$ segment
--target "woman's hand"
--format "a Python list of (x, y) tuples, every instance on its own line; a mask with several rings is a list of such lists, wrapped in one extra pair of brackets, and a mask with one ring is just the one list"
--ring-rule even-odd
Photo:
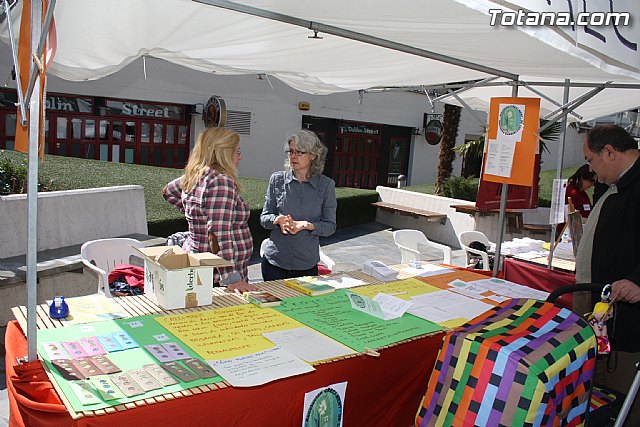
[(252, 284), (249, 283), (241, 280), (228, 285), (227, 288), (230, 291), (236, 292), (237, 293), (242, 294), (243, 292), (254, 291), (258, 290), (258, 288)]
[(284, 234), (288, 234), (291, 222), (293, 221), (290, 215), (278, 215), (273, 222), (274, 224), (279, 226), (282, 233)]
[(311, 231), (315, 229), (314, 224), (307, 221), (293, 221), (293, 219), (290, 223), (289, 227), (287, 230), (290, 234), (294, 235), (303, 230), (307, 230)]

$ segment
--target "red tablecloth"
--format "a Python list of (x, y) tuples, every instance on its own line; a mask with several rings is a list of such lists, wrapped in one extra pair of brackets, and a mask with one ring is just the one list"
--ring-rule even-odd
[[(551, 292), (560, 287), (570, 284), (575, 284), (575, 274), (556, 270), (551, 270), (545, 267), (523, 261), (510, 258), (504, 258), (502, 265), (504, 279), (536, 289), (548, 292)], [(558, 299), (558, 303), (568, 308), (572, 307), (572, 294), (566, 294)]]
[(379, 358), (360, 356), (316, 366), (316, 372), (280, 380), (261, 386), (241, 389), (232, 387), (168, 401), (140, 406), (133, 409), (72, 420), (49, 381), (39, 361), (25, 366), (15, 366), (16, 356), (23, 357), (27, 351), (27, 342), (17, 322), (12, 320), (7, 326), (5, 343), (7, 384), (10, 407), (10, 426), (48, 427), (65, 426), (129, 426), (133, 425), (210, 426), (301, 426), (305, 393), (321, 387), (344, 381), (348, 381), (344, 410), (344, 426), (408, 426), (412, 424), (437, 356), (443, 334), (415, 340), (382, 350)]

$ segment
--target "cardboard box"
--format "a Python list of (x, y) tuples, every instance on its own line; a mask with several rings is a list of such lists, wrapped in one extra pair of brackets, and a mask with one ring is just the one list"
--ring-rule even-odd
[(144, 257), (145, 281), (145, 289), (147, 294), (153, 294), (160, 306), (164, 309), (174, 309), (187, 308), (211, 304), (213, 287), (213, 271), (215, 267), (229, 267), (234, 265), (230, 262), (211, 253), (188, 254), (178, 246), (158, 246), (137, 249)]

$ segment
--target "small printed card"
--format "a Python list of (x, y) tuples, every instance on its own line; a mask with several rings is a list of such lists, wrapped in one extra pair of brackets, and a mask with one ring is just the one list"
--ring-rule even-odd
[(72, 362), (72, 360), (68, 359), (58, 359), (51, 362), (63, 378), (69, 381), (77, 380), (86, 378), (78, 369)]
[(81, 358), (89, 356), (80, 345), (78, 341), (65, 341), (60, 343), (74, 359)]
[(100, 399), (94, 394), (93, 387), (85, 380), (79, 380), (77, 381), (69, 381), (68, 383), (71, 389), (83, 406), (84, 405), (89, 405), (102, 403), (101, 399)]
[(42, 345), (43, 348), (46, 353), (49, 360), (65, 359), (69, 359), (72, 357), (68, 353), (62, 346), (59, 342), (43, 342)]
[(162, 344), (165, 350), (165, 351), (173, 358), (169, 360), (178, 360), (187, 359), (191, 357), (181, 346), (174, 342), (169, 342), (171, 343), (166, 343)]
[(123, 393), (128, 397), (139, 395), (144, 393), (144, 390), (126, 373), (118, 373), (116, 374), (110, 375), (110, 378)]
[(107, 375), (99, 375), (101, 376), (92, 377), (90, 380), (92, 384), (95, 388), (100, 394), (101, 398), (106, 401), (125, 398), (125, 396), (120, 390)]
[(148, 372), (142, 368), (126, 371), (131, 377), (145, 392), (153, 390), (163, 388), (162, 384), (157, 380)]
[(173, 385), (179, 382), (166, 370), (160, 365), (152, 364), (148, 364), (143, 366), (144, 370), (148, 373), (154, 378), (163, 386), (168, 386)]
[(119, 331), (111, 334), (116, 341), (126, 350), (127, 349), (135, 348), (139, 347), (139, 346), (126, 331)]
[(202, 378), (212, 378), (218, 375), (216, 371), (209, 365), (205, 362), (201, 360), (196, 358), (191, 358), (193, 359), (184, 360), (185, 365), (188, 367)]
[(97, 367), (93, 362), (90, 357), (86, 357), (88, 358), (84, 358), (74, 359), (70, 362), (82, 373), (83, 377), (87, 378), (92, 376), (101, 375), (103, 374), (102, 370)]
[(168, 362), (162, 364), (163, 369), (164, 368), (177, 378), (184, 382), (188, 382), (201, 378), (189, 369), (185, 367), (178, 362)]
[(101, 370), (103, 374), (110, 374), (114, 373), (121, 372), (121, 369), (117, 366), (107, 357), (103, 355), (98, 355), (100, 356), (95, 356), (91, 358), (93, 363)]
[(114, 352), (124, 350), (124, 349), (115, 338), (111, 335), (101, 335), (97, 337), (99, 341), (102, 345), (105, 350), (109, 352)]
[(382, 293), (378, 293), (373, 299), (347, 290), (344, 290), (351, 303), (352, 308), (357, 310), (384, 320), (391, 320), (402, 316), (413, 304), (411, 301), (404, 300), (388, 294)]
[(107, 353), (107, 352), (100, 343), (97, 337), (93, 336), (94, 337), (86, 337), (79, 340), (80, 344), (85, 351), (89, 356), (102, 355)]

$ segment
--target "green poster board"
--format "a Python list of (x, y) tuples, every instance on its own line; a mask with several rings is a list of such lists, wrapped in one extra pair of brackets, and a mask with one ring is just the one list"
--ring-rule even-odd
[(82, 338), (108, 334), (124, 329), (135, 341), (140, 347), (126, 350), (106, 353), (106, 356), (124, 372), (128, 370), (140, 368), (146, 364), (160, 364), (143, 346), (163, 342), (176, 342), (192, 357), (198, 358), (197, 354), (159, 324), (155, 319), (158, 315), (148, 315), (133, 318), (102, 321), (84, 324), (72, 325), (62, 328), (38, 330), (38, 353), (52, 374), (55, 381), (63, 392), (74, 411), (79, 412), (96, 410), (179, 391), (202, 385), (216, 383), (224, 380), (219, 376), (213, 378), (199, 379), (189, 382), (184, 382), (154, 390), (135, 396), (89, 405), (83, 405), (72, 391), (68, 381), (63, 378), (52, 364), (43, 348), (42, 343), (47, 342), (78, 341)]
[(285, 299), (280, 306), (273, 308), (357, 351), (364, 352), (366, 348), (375, 349), (414, 337), (444, 330), (439, 325), (406, 313), (399, 318), (386, 321), (353, 309), (343, 289), (329, 295), (310, 297), (304, 296)]

